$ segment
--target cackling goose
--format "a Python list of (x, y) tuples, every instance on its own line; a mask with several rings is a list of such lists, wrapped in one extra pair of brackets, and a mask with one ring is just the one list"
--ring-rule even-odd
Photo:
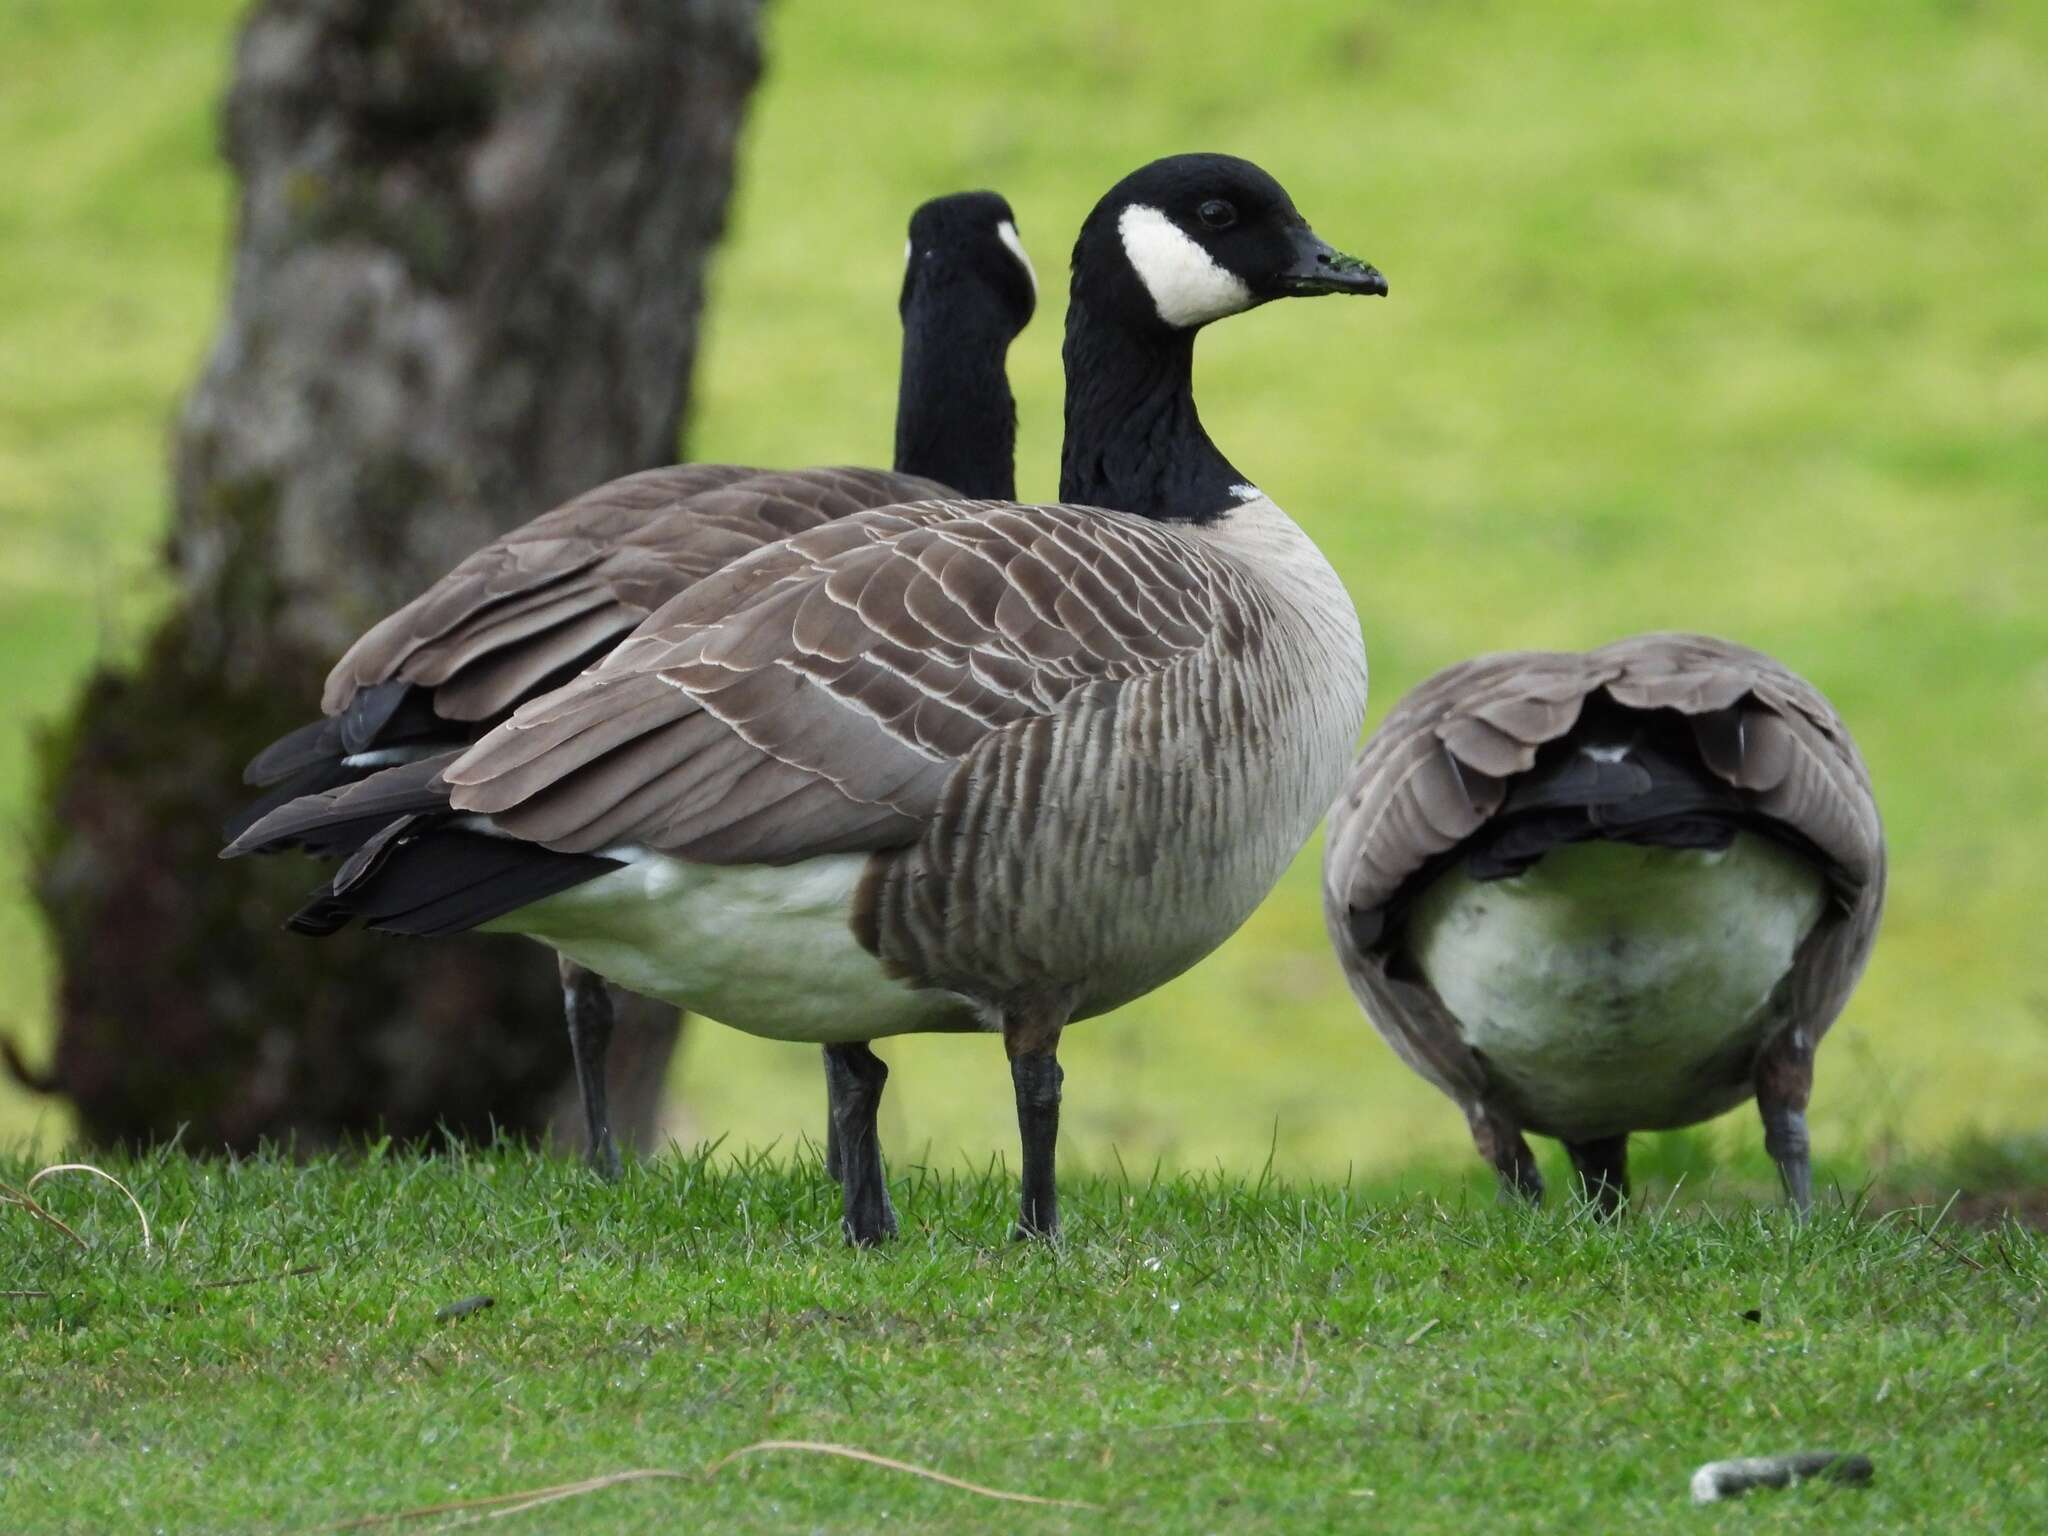
[(1843, 721), (1815, 688), (1766, 655), (1724, 641), (1688, 634), (1646, 634), (1583, 653), (1512, 652), (1465, 662), (1432, 676), (1407, 695), (1368, 742), (1330, 819), (1324, 866), (1325, 920), (1355, 995), (1402, 1060), (1458, 1103), (1505, 1189), (1539, 1199), (1543, 1188), (1524, 1131), (1562, 1138), (1589, 1197), (1611, 1214), (1625, 1195), (1628, 1133), (1693, 1124), (1754, 1096), (1789, 1197), (1803, 1214), (1811, 1205), (1806, 1119), (1815, 1049), (1853, 990), (1874, 940), (1885, 888), (1886, 852), (1868, 773)]

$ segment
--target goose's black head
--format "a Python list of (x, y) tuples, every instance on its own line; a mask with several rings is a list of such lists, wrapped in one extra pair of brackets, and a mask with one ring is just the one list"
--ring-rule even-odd
[(1316, 235), (1274, 178), (1243, 159), (1193, 153), (1155, 161), (1122, 179), (1095, 206), (1076, 241), (1063, 358), (1067, 384), (1060, 498), (1161, 519), (1206, 522), (1260, 496), (1251, 482), (1231, 465), (1202, 429), (1192, 393), (1192, 353), (1198, 330), (1214, 321), (1283, 297), (1339, 293), (1384, 296), (1388, 283), (1369, 263), (1341, 254)]
[[(1034, 315), (1037, 298), (1036, 277), (1022, 245), (1010, 206), (1002, 196), (990, 191), (971, 191), (935, 198), (921, 205), (910, 218), (904, 277), (898, 311), (907, 322), (914, 304), (920, 300), (983, 313), (1009, 339), (1021, 331)], [(975, 318), (964, 314), (953, 323)]]
[(969, 497), (1011, 499), (1014, 495), (1016, 407), (1006, 374), (1006, 351), (1036, 310), (1036, 281), (1005, 198), (979, 190), (940, 197), (922, 204), (911, 217), (899, 308), (903, 334), (894, 463), (899, 471), (927, 476)]
[(1386, 295), (1387, 280), (1368, 263), (1340, 253), (1315, 234), (1278, 181), (1248, 161), (1218, 154), (1186, 154), (1155, 161), (1125, 177), (1102, 198), (1085, 223), (1074, 253), (1074, 291), (1100, 320), (1120, 319), (1136, 327), (1187, 331), (1283, 297), (1329, 294)]

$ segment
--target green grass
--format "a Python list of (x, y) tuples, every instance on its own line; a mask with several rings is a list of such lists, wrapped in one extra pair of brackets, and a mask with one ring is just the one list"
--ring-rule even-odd
[[(1643, 627), (1702, 626), (1775, 650), (1833, 694), (1867, 749), (1893, 841), (1893, 899), (1869, 978), (1821, 1058), (1814, 1131), (1837, 1154), (2035, 1124), (2048, 1082), (2048, 951), (2035, 932), (2048, 885), (2048, 616), (2038, 592), (2048, 561), (2048, 202), (2024, 191), (2048, 153), (2048, 7), (1907, 0), (1740, 1), (1698, 8), (1313, 2), (1255, 14), (1224, 0), (1118, 10), (1067, 0), (937, 11), (792, 0), (770, 7), (771, 68), (748, 132), (732, 237), (719, 260), (688, 448), (698, 456), (785, 463), (876, 459), (888, 444), (901, 224), (916, 199), (968, 184), (1007, 192), (1048, 289), (1043, 313), (1014, 351), (1026, 493), (1053, 490), (1063, 253), (1083, 212), (1110, 180), (1152, 154), (1197, 147), (1244, 152), (1277, 171), (1324, 234), (1390, 274), (1390, 302), (1277, 306), (1219, 328), (1201, 344), (1202, 410), (1218, 441), (1326, 545), (1359, 601), (1374, 666), (1374, 719), (1420, 676), (1469, 653), (1507, 645), (1588, 645)], [(29, 722), (57, 710), (95, 654), (120, 655), (153, 602), (165, 421), (217, 320), (230, 191), (212, 156), (212, 121), (236, 0), (18, 0), (0, 10), (0, 151), (0, 689), (0, 823), (24, 816)], [(1372, 1038), (1328, 960), (1316, 907), (1312, 850), (1240, 937), (1184, 980), (1070, 1037), (1069, 1143), (1093, 1163), (1254, 1166), (1325, 1175), (1464, 1148), (1461, 1118)], [(683, 1051), (684, 1131), (761, 1147), (816, 1128), (819, 1093), (811, 1054), (705, 1029)], [(1007, 1078), (986, 1041), (920, 1041), (892, 1050), (888, 1141), (978, 1158), (1010, 1144)], [(41, 1040), (47, 978), (12, 839), (0, 839), (0, 973), (18, 978), (5, 1008)], [(0, 1091), (0, 1141), (63, 1121)], [(1713, 1134), (1754, 1142), (1746, 1116)]]
[[(134, 1213), (115, 1190), (73, 1174), (36, 1191), (92, 1247), (87, 1253), (18, 1210), (0, 1210), (0, 1289), (48, 1293), (0, 1299), (0, 1530), (282, 1531), (651, 1466), (689, 1475), (564, 1502), (509, 1528), (555, 1531), (1099, 1530), (1101, 1515), (1000, 1505), (884, 1470), (796, 1454), (760, 1455), (703, 1476), (717, 1457), (766, 1438), (847, 1444), (1001, 1489), (1101, 1504), (1117, 1531), (2027, 1530), (2048, 1524), (2048, 1469), (2040, 1457), (2048, 1245), (2030, 1228), (1955, 1228), (1930, 1207), (1856, 1216), (1834, 1206), (1803, 1231), (1773, 1208), (1652, 1210), (1610, 1230), (1576, 1212), (1502, 1210), (1467, 1184), (1410, 1194), (1229, 1176), (1067, 1180), (1068, 1242), (1057, 1252), (1004, 1240), (1016, 1193), (1010, 1176), (896, 1170), (904, 1239), (879, 1255), (844, 1251), (818, 1164), (670, 1158), (607, 1188), (561, 1162), (487, 1150), (424, 1160), (386, 1152), (362, 1162), (199, 1164), (171, 1155), (112, 1165), (151, 1216), (156, 1247), (145, 1255)], [(1867, 1492), (1809, 1487), (1703, 1512), (1686, 1503), (1689, 1473), (1708, 1458), (1819, 1447), (1866, 1451), (1878, 1468)], [(495, 1306), (443, 1324), (438, 1309), (480, 1294)], [(18, 1187), (34, 1165), (14, 1160), (0, 1177)]]
[[(781, 0), (709, 317), (690, 452), (773, 464), (877, 459), (888, 443), (901, 223), (922, 196), (977, 183), (1009, 194), (1048, 291), (1015, 355), (1025, 494), (1053, 492), (1063, 251), (1092, 198), (1139, 160), (1188, 147), (1244, 152), (1278, 172), (1325, 235), (1390, 273), (1386, 305), (1276, 305), (1203, 341), (1203, 414), (1220, 443), (1322, 540), (1358, 598), (1374, 663), (1374, 718), (1430, 669), (1499, 645), (1587, 645), (1642, 627), (1703, 626), (1776, 650), (1835, 696), (1869, 753), (1893, 840), (1893, 902), (1870, 976), (1822, 1057), (1814, 1117), (1829, 1208), (1804, 1231), (1776, 1211), (1750, 1116), (1641, 1143), (1647, 1212), (1610, 1231), (1571, 1212), (1498, 1210), (1453, 1112), (1371, 1038), (1323, 948), (1310, 852), (1240, 937), (1178, 984), (1069, 1036), (1062, 1250), (1009, 1245), (1012, 1179), (948, 1173), (1013, 1144), (1006, 1075), (987, 1040), (935, 1039), (896, 1046), (883, 1126), (906, 1237), (883, 1255), (845, 1253), (815, 1157), (790, 1151), (823, 1123), (812, 1054), (698, 1028), (683, 1049), (684, 1135), (726, 1136), (729, 1153), (665, 1158), (604, 1189), (563, 1165), (504, 1151), (313, 1164), (116, 1161), (156, 1229), (151, 1253), (120, 1194), (73, 1174), (36, 1191), (91, 1247), (0, 1206), (0, 1292), (0, 1336), (0, 1531), (282, 1530), (646, 1466), (688, 1473), (549, 1507), (530, 1530), (1095, 1530), (1102, 1516), (999, 1504), (876, 1468), (787, 1454), (704, 1468), (761, 1438), (848, 1443), (1000, 1488), (1103, 1504), (1124, 1530), (2036, 1529), (2048, 1525), (2040, 1235), (1938, 1221), (1947, 1192), (2048, 1185), (2038, 1114), (2048, 1081), (2048, 952), (2036, 935), (2048, 863), (2048, 621), (2037, 592), (2048, 561), (2048, 204), (2024, 191), (2048, 152), (2048, 10), (2012, 4), (1744, 0), (1708, 7), (1176, 3), (1109, 16), (1080, 0), (932, 10)], [(158, 605), (166, 423), (218, 319), (232, 191), (215, 159), (213, 118), (240, 0), (10, 0), (0, 29), (0, 976), (0, 1023), (46, 1040), (48, 969), (21, 882), (34, 722), (54, 716), (94, 660), (126, 656)], [(1872, 1490), (1805, 1489), (1697, 1512), (1685, 1479), (1706, 1458), (1819, 1445), (1871, 1452)], [(0, 1143), (63, 1144), (63, 1118), (0, 1087)], [(440, 1324), (438, 1307), (481, 1293), (494, 1308)], [(1121, 1177), (1120, 1166), (1272, 1171)]]

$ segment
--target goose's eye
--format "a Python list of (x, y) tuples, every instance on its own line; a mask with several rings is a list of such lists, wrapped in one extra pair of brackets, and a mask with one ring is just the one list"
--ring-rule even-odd
[(1230, 202), (1219, 199), (1211, 199), (1203, 203), (1198, 210), (1199, 216), (1206, 227), (1215, 230), (1227, 229), (1237, 222), (1237, 210)]

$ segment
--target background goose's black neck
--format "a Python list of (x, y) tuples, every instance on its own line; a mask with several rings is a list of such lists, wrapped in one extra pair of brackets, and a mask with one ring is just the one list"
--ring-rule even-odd
[(1069, 309), (1063, 353), (1066, 383), (1060, 498), (1064, 502), (1102, 506), (1163, 520), (1203, 522), (1222, 516), (1242, 502), (1234, 489), (1246, 481), (1221, 453), (1202, 428), (1192, 393), (1193, 329), (1173, 329), (1148, 318), (1124, 324), (1105, 318), (1077, 278)]
[(1016, 410), (1004, 363), (1015, 326), (988, 302), (975, 303), (954, 284), (936, 282), (914, 296), (905, 307), (894, 458), (896, 471), (929, 477), (970, 498), (1015, 499)]

